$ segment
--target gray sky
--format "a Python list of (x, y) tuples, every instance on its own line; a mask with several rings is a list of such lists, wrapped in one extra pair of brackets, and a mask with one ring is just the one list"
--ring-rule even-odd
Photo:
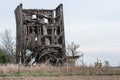
[(63, 3), (64, 9), (64, 14), (65, 28), (65, 32), (66, 42), (69, 43), (73, 41), (76, 43), (78, 43), (80, 45), (80, 49), (84, 54), (84, 61), (88, 64), (90, 64), (96, 61), (97, 57), (98, 58), (102, 61), (106, 60), (110, 61), (110, 64), (113, 65), (118, 65), (120, 62), (120, 58), (119, 60), (120, 54), (120, 0), (0, 0), (0, 24), (1, 30), (0, 28), (0, 33), (4, 32), (5, 29), (11, 29), (13, 33), (14, 34), (15, 34), (16, 28), (14, 12), (15, 8), (21, 3), (23, 3), (23, 8), (47, 8), (54, 8), (59, 5), (57, 4)]

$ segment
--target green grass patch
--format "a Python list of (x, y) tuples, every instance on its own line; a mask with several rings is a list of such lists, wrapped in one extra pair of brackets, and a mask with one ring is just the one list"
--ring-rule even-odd
[(56, 74), (46, 73), (8, 73), (4, 74), (0, 74), (0, 77), (9, 77), (16, 76), (14, 77), (21, 76), (35, 76), (33, 77), (42, 76), (60, 76), (60, 74)]
[(15, 74), (0, 74), (0, 77), (5, 77), (16, 76), (24, 76), (21, 74), (17, 74), (13, 73)]
[[(43, 76), (94, 76), (92, 75), (99, 76), (110, 76), (115, 74), (92, 74), (94, 75), (86, 74), (79, 74), (67, 73), (59, 74), (55, 73), (57, 74), (53, 73), (41, 73), (35, 72), (33, 73), (12, 73), (0, 74), (0, 77), (11, 77), (16, 76), (14, 77), (21, 76), (32, 76), (36, 77)], [(119, 75), (120, 75), (120, 74), (116, 74)]]
[(30, 73), (30, 75), (35, 77), (40, 76), (60, 76), (60, 74), (56, 74), (48, 73)]

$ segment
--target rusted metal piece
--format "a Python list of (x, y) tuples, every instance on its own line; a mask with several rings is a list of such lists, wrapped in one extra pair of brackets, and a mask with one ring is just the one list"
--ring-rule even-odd
[(16, 62), (19, 63), (29, 63), (31, 64), (36, 63), (40, 63), (45, 62), (49, 60), (49, 61), (51, 64), (55, 64), (59, 63), (63, 64), (65, 55), (65, 43), (64, 28), (63, 11), (63, 5), (61, 4), (55, 9), (24, 9), (22, 8), (22, 4), (21, 4), (15, 9), (16, 23)]

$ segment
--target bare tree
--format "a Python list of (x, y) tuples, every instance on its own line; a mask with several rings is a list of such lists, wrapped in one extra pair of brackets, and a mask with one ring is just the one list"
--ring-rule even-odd
[(106, 67), (106, 68), (110, 67), (109, 61), (106, 61), (105, 59), (104, 63), (104, 67)]
[(5, 31), (2, 36), (2, 42), (1, 40), (3, 49), (5, 51), (6, 55), (7, 59), (6, 57), (7, 61), (7, 62), (12, 63), (13, 63), (14, 57), (14, 37), (12, 35), (10, 30), (5, 30)]
[(70, 64), (75, 65), (75, 61), (81, 56), (80, 53), (81, 52), (77, 50), (80, 46), (79, 45), (74, 43), (73, 41), (72, 43), (67, 45), (67, 48), (66, 53), (68, 54), (66, 54), (69, 62)]

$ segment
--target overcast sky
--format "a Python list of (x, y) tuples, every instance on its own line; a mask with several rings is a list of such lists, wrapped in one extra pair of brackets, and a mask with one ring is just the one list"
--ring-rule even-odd
[(51, 8), (55, 9), (58, 4), (63, 3), (64, 9), (64, 13), (65, 31), (66, 43), (74, 42), (80, 45), (80, 49), (84, 54), (84, 61), (88, 64), (90, 64), (96, 61), (97, 57), (98, 58), (103, 62), (105, 60), (111, 61), (110, 62), (110, 64), (113, 65), (120, 65), (120, 58), (119, 60), (120, 54), (120, 0), (0, 0), (0, 33), (4, 32), (5, 29), (11, 29), (12, 32), (15, 36), (16, 26), (14, 12), (15, 8), (21, 3), (23, 4), (23, 8), (36, 8), (38, 9)]

